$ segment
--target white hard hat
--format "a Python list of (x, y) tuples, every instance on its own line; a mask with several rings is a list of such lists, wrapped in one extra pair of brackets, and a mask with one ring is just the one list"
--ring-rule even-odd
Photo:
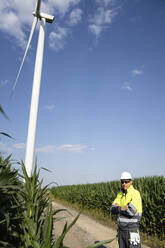
[(125, 172), (122, 173), (120, 179), (120, 180), (125, 179), (132, 179), (132, 177), (130, 173), (125, 171)]

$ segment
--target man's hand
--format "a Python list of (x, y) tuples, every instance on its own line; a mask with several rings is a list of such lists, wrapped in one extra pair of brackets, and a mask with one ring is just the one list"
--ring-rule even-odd
[(117, 203), (115, 203), (115, 206), (119, 206), (119, 204)]
[(128, 209), (128, 205), (127, 205), (123, 207), (121, 207), (121, 209), (122, 211), (126, 211)]

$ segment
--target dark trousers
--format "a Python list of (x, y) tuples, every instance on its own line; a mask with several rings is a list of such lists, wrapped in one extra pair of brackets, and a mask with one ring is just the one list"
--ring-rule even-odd
[(119, 248), (141, 248), (141, 244), (135, 245), (130, 244), (130, 231), (125, 231), (119, 230), (118, 233), (118, 238)]

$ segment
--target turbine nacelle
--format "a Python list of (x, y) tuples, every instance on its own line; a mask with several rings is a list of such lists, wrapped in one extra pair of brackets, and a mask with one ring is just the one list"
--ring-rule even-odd
[(54, 20), (54, 16), (44, 13), (43, 12), (39, 13), (33, 12), (33, 15), (36, 17), (41, 19), (42, 18), (43, 18), (47, 21), (45, 22), (52, 23)]

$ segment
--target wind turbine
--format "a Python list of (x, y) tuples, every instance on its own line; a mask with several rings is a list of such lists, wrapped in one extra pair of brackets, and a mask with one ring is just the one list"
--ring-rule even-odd
[(38, 108), (40, 90), (40, 86), (42, 70), (43, 58), (44, 48), (45, 30), (45, 26), (46, 22), (51, 23), (53, 22), (54, 18), (55, 17), (41, 12), (40, 11), (41, 0), (37, 0), (37, 2), (35, 12), (33, 12), (34, 18), (32, 25), (31, 30), (28, 41), (23, 58), (22, 62), (19, 69), (12, 91), (14, 91), (22, 69), (28, 50), (34, 33), (38, 20), (40, 20), (40, 25), (38, 41), (36, 56), (34, 72), (33, 81), (33, 85), (31, 101), (28, 130), (27, 139), (26, 149), (25, 160), (25, 165), (28, 176), (31, 177), (33, 161), (35, 143), (36, 129), (37, 120)]

